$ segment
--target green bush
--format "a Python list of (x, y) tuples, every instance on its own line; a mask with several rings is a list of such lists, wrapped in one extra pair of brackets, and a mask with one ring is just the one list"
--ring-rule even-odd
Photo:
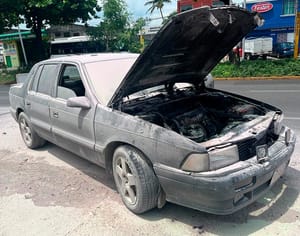
[(3, 71), (1, 72), (0, 70), (0, 85), (7, 84), (11, 84), (16, 82), (16, 77), (17, 71)]
[(213, 69), (212, 74), (215, 77), (225, 78), (228, 77), (257, 77), (264, 76), (262, 77), (275, 76), (291, 76), (300, 75), (300, 60), (290, 59), (282, 59), (280, 60), (258, 60), (248, 61), (244, 60), (238, 65), (231, 64), (230, 62), (220, 63)]

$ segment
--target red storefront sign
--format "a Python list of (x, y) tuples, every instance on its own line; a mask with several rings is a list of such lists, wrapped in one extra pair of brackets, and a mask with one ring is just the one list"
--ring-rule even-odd
[(259, 3), (252, 5), (251, 9), (252, 11), (262, 13), (267, 12), (273, 9), (273, 4), (268, 2), (262, 2), (264, 3)]

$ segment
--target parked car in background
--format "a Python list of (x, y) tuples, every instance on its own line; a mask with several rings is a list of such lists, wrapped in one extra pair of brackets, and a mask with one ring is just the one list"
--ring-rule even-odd
[(273, 48), (272, 56), (276, 56), (277, 58), (288, 57), (292, 57), (294, 53), (294, 44), (291, 42), (282, 42), (280, 43), (276, 43)]
[(50, 59), (39, 63), (33, 67), (24, 83), (11, 87), (9, 94), (12, 115), (18, 123), (23, 140), (29, 148), (37, 148), (43, 146), (46, 140), (62, 147), (96, 164), (104, 167), (112, 174), (124, 204), (133, 212), (142, 213), (156, 207), (160, 208), (168, 201), (215, 214), (229, 214), (249, 205), (269, 190), (285, 171), (295, 146), (295, 135), (290, 129), (282, 124), (283, 115), (281, 110), (266, 103), (205, 86), (205, 78), (221, 59), (248, 33), (263, 21), (259, 15), (236, 7), (211, 8), (203, 7), (179, 14), (166, 24), (142, 54), (118, 53), (84, 55)]

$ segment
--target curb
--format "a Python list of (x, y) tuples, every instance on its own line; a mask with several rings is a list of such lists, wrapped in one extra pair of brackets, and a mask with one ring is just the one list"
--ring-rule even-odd
[(16, 84), (16, 81), (4, 81), (2, 82), (1, 80), (0, 85), (0, 86), (3, 85), (9, 85)]
[(267, 77), (228, 77), (224, 78), (220, 77), (216, 77), (213, 79), (218, 80), (286, 80), (300, 80), (300, 76), (271, 76)]

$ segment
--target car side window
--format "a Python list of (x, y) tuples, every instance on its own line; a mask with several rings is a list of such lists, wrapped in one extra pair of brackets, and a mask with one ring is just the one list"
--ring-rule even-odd
[(43, 65), (42, 65), (40, 66), (39, 66), (35, 75), (33, 79), (33, 82), (32, 82), (30, 90), (36, 91), (37, 89), (37, 87), (40, 75), (43, 68)]
[(40, 76), (37, 88), (37, 92), (49, 95), (51, 95), (54, 82), (56, 78), (57, 72), (57, 67), (59, 67), (55, 64), (45, 64), (43, 68)]
[(74, 65), (66, 64), (67, 65), (63, 65), (58, 84), (57, 93), (57, 97), (65, 99), (67, 99), (71, 97), (81, 96), (85, 96), (85, 89), (83, 84), (81, 78), (78, 68)]

